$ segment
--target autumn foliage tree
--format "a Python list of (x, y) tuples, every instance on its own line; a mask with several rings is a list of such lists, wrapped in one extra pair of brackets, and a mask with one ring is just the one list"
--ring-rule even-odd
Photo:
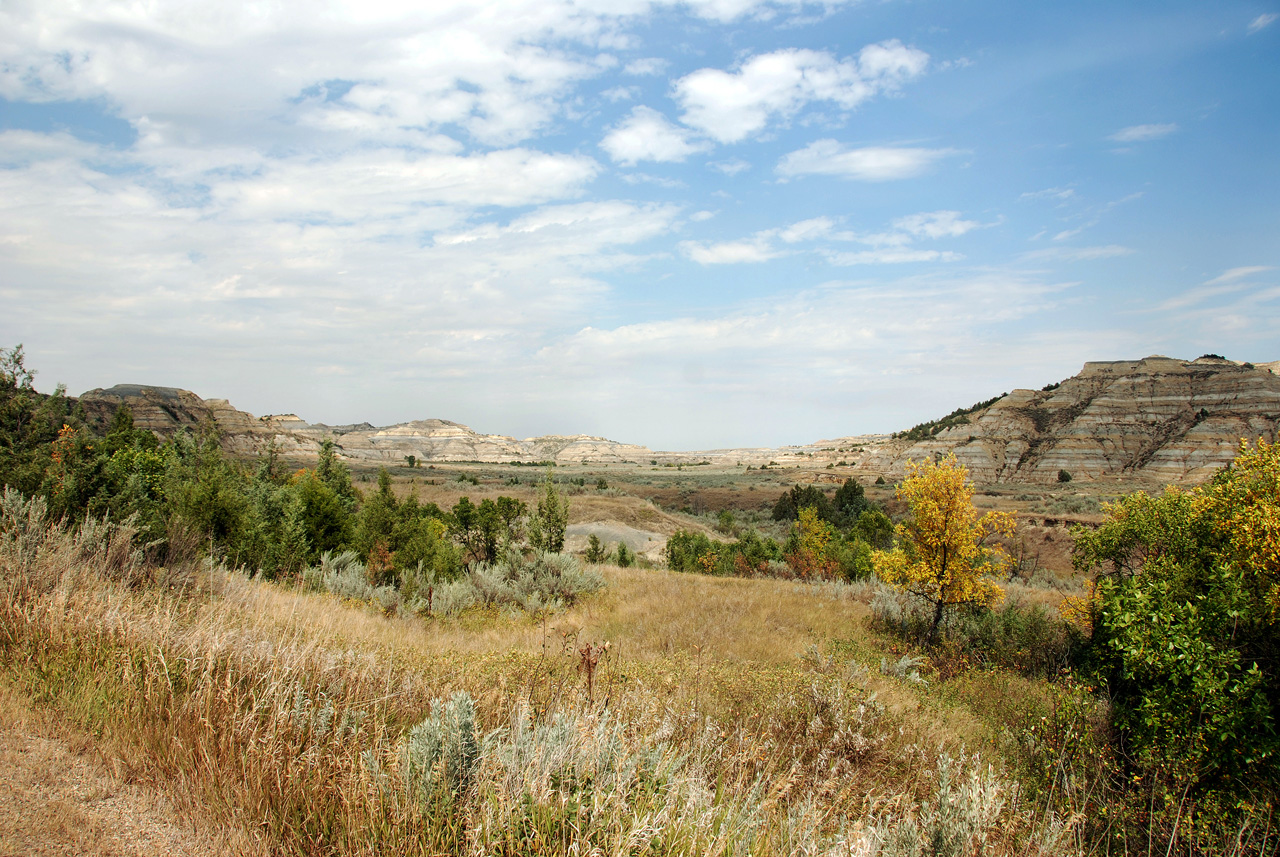
[(992, 511), (980, 516), (972, 503), (973, 489), (967, 470), (952, 454), (936, 462), (909, 462), (907, 478), (897, 488), (896, 497), (909, 505), (910, 519), (896, 527), (897, 546), (890, 550), (873, 552), (872, 563), (878, 577), (928, 603), (933, 611), (926, 639), (932, 645), (948, 611), (962, 605), (992, 605), (1003, 599), (1002, 589), (986, 575), (996, 572), (1009, 561), (1003, 545), (993, 539), (1013, 535), (1014, 521), (1010, 514)]
[(839, 571), (839, 563), (833, 554), (835, 535), (834, 528), (820, 517), (818, 511), (810, 506), (800, 510), (791, 542), (792, 549), (787, 556), (787, 561), (802, 578), (825, 579), (835, 578)]

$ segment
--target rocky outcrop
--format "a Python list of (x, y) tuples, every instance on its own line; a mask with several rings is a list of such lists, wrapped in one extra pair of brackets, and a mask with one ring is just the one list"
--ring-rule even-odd
[(979, 482), (1055, 482), (1063, 469), (1075, 479), (1136, 478), (1165, 483), (1201, 482), (1232, 460), (1242, 438), (1275, 440), (1280, 422), (1280, 378), (1269, 364), (1254, 366), (1207, 356), (1188, 362), (1155, 355), (1141, 360), (1088, 363), (1077, 375), (1046, 391), (1017, 390), (969, 417), (968, 424), (950, 427), (921, 442), (889, 441), (867, 451), (857, 463), (858, 471), (900, 478), (908, 461), (953, 452)]
[(435, 461), (467, 461), (529, 464), (550, 461), (560, 464), (641, 461), (654, 454), (648, 448), (585, 435), (546, 436), (520, 440), (507, 436), (479, 434), (463, 424), (437, 419), (420, 420), (380, 428), (367, 423), (343, 425), (311, 424), (293, 414), (257, 416), (236, 409), (223, 399), (204, 400), (192, 392), (175, 388), (120, 384), (112, 388), (91, 390), (77, 399), (90, 421), (103, 430), (121, 404), (130, 406), (136, 427), (146, 429), (166, 438), (185, 429), (194, 431), (210, 421), (219, 430), (223, 447), (233, 454), (256, 455), (274, 444), (278, 453), (287, 457), (315, 457), (324, 438), (333, 438), (345, 459), (373, 464), (403, 464), (409, 455), (426, 464)]
[(319, 451), (320, 438), (292, 432), (266, 418), (261, 419), (235, 408), (225, 399), (203, 399), (190, 391), (169, 387), (122, 384), (106, 389), (95, 389), (82, 394), (77, 400), (88, 420), (100, 430), (105, 429), (120, 405), (127, 405), (130, 409), (135, 427), (150, 430), (164, 439), (182, 430), (198, 431), (204, 424), (212, 424), (219, 430), (222, 447), (233, 454), (254, 455), (264, 450), (274, 441), (279, 452), (284, 455), (313, 456)]

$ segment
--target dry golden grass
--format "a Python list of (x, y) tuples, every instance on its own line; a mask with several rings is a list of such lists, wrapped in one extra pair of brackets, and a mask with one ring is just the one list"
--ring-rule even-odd
[[(553, 617), (477, 611), (449, 621), (386, 617), (371, 607), (215, 571), (198, 574), (185, 592), (154, 586), (155, 574), (123, 565), (117, 582), (102, 579), (51, 538), (47, 552), (0, 569), (0, 668), (21, 691), (77, 728), (93, 733), (98, 746), (141, 781), (160, 784), (181, 812), (215, 818), (255, 832), (268, 848), (286, 853), (526, 853), (537, 842), (550, 853), (630, 853), (639, 841), (664, 854), (790, 854), (802, 850), (859, 847), (876, 819), (907, 815), (936, 789), (939, 760), (985, 744), (991, 727), (976, 716), (878, 671), (883, 642), (865, 628), (866, 605), (848, 588), (605, 567), (607, 591)], [(532, 758), (555, 759), (562, 751), (594, 766), (601, 759), (623, 773), (643, 759), (662, 758), (654, 774), (627, 774), (618, 789), (591, 790), (594, 774), (565, 777), (545, 767), (528, 794), (495, 751), (486, 757), (474, 788), (417, 800), (405, 788), (404, 735), (440, 701), (461, 690), (475, 700), (477, 725), (502, 747), (530, 740), (520, 723), (570, 724), (558, 750), (537, 750)], [(990, 853), (1007, 853), (1040, 829), (1031, 808), (1009, 801), (997, 827), (982, 823)]]
[[(793, 686), (812, 670), (802, 659), (815, 648), (834, 662), (830, 668), (842, 672), (852, 660), (864, 668), (857, 681), (903, 722), (904, 743), (959, 753), (966, 747), (989, 745), (992, 726), (964, 707), (940, 707), (924, 690), (878, 673), (886, 642), (867, 629), (868, 606), (847, 587), (813, 585), (769, 579), (721, 578), (662, 570), (599, 566), (610, 585), (604, 592), (563, 612), (538, 619), (520, 614), (473, 614), (457, 619), (423, 621), (416, 618), (387, 618), (369, 606), (279, 586), (233, 583), (221, 608), (215, 604), (199, 623), (207, 627), (238, 627), (248, 636), (285, 643), (295, 652), (354, 652), (408, 674), (437, 673), (440, 662), (484, 660), (482, 676), (518, 686), (523, 676), (494, 677), (490, 670), (499, 655), (513, 671), (528, 669), (531, 660), (559, 656), (561, 667), (574, 668), (573, 652), (585, 642), (611, 644), (602, 678), (606, 681), (619, 674), (652, 678), (664, 704), (686, 704), (696, 696), (705, 704), (713, 704), (717, 694), (740, 697), (733, 685), (752, 675), (769, 685), (760, 689), (777, 694)], [(741, 716), (743, 707), (761, 708), (765, 700), (739, 700), (722, 713)]]

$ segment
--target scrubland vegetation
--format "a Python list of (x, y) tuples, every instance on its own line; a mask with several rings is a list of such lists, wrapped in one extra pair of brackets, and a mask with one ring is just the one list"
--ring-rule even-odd
[(948, 461), (920, 465), (898, 489), (893, 509), (871, 502), (855, 480), (833, 494), (799, 485), (772, 503), (771, 536), (727, 509), (667, 540), (668, 568), (627, 566), (597, 542), (587, 560), (563, 553), (568, 491), (544, 475), (535, 496), (458, 501), (448, 510), (400, 496), (387, 473), (362, 494), (331, 447), (313, 468), (290, 472), (271, 453), (247, 464), (226, 459), (211, 432), (161, 443), (122, 414), (99, 436), (61, 398), (35, 394), (17, 352), (7, 352), (0, 390), (0, 683), (93, 740), (127, 777), (160, 788), (198, 824), (225, 826), (245, 854), (1271, 854), (1277, 846), (1277, 616), (1280, 612), (1280, 450), (1261, 441), (1207, 487), (1123, 498), (1097, 528), (1077, 531), (1075, 576), (1023, 566), (1009, 515), (979, 515), (963, 469)]

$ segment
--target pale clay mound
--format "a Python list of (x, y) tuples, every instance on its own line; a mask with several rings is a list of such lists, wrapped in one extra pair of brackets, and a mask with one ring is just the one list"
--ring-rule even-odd
[(625, 543), (630, 550), (654, 561), (662, 561), (668, 536), (657, 532), (642, 530), (614, 520), (573, 524), (567, 527), (565, 548), (569, 553), (584, 553), (588, 545), (589, 536), (593, 534), (599, 538), (606, 550), (613, 552), (619, 542)]

